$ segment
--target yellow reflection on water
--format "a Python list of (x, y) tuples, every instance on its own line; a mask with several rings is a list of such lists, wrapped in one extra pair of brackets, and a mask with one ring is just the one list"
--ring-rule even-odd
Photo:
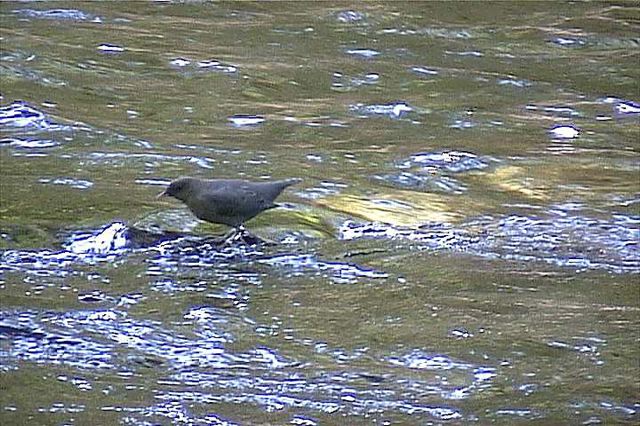
[(491, 173), (486, 174), (485, 181), (501, 190), (517, 193), (531, 199), (540, 200), (545, 200), (549, 198), (549, 194), (548, 185), (541, 185), (539, 178), (534, 178), (529, 170), (523, 167), (511, 166), (498, 167)]
[(454, 222), (461, 219), (462, 215), (452, 210), (451, 197), (441, 195), (410, 191), (397, 191), (392, 194), (378, 194), (374, 197), (368, 198), (361, 196), (344, 194), (316, 201), (319, 205), (373, 222), (380, 222), (398, 226), (413, 227), (419, 226), (427, 222)]

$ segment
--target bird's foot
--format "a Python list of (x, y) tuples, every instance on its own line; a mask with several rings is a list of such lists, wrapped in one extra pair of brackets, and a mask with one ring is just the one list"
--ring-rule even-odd
[(273, 241), (264, 239), (256, 235), (249, 232), (243, 227), (234, 228), (234, 229), (220, 238), (219, 243), (219, 247), (227, 247), (237, 245), (257, 246), (258, 245), (273, 245), (277, 244)]
[(231, 231), (220, 238), (220, 247), (226, 247), (236, 245), (254, 245), (262, 243), (264, 240), (248, 232), (243, 226), (236, 228), (232, 229)]

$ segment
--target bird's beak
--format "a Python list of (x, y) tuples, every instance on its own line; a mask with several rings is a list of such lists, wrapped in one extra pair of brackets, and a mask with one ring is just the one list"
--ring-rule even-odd
[(166, 189), (160, 193), (156, 196), (157, 199), (164, 198), (162, 197), (168, 196), (167, 191)]

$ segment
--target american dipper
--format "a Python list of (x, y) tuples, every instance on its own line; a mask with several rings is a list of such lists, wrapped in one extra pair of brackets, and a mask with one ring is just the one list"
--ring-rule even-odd
[(285, 188), (302, 181), (297, 178), (275, 181), (255, 182), (236, 179), (201, 179), (189, 177), (182, 177), (173, 181), (158, 197), (169, 196), (179, 199), (186, 204), (196, 217), (202, 220), (218, 224), (224, 224), (235, 228), (230, 236), (244, 231), (243, 223), (264, 211), (279, 206), (273, 202)]

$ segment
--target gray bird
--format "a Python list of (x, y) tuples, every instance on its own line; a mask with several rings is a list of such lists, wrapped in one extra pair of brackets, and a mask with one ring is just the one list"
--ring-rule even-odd
[(182, 177), (173, 181), (158, 197), (170, 196), (182, 201), (192, 212), (199, 219), (213, 223), (227, 225), (234, 228), (229, 237), (244, 233), (244, 223), (264, 211), (279, 206), (273, 202), (283, 190), (289, 186), (301, 182), (301, 179), (293, 178), (284, 180), (257, 182), (235, 179), (201, 179), (190, 177)]

